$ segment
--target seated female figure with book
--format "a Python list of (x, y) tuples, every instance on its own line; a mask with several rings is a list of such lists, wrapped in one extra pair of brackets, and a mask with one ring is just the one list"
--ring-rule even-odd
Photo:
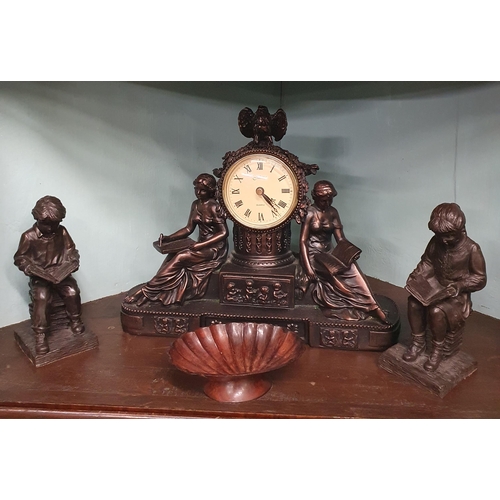
[(429, 357), (423, 366), (426, 371), (435, 371), (443, 359), (446, 334), (457, 332), (464, 324), (471, 311), (472, 304), (470, 294), (483, 288), (486, 284), (485, 262), (479, 245), (468, 237), (465, 228), (466, 217), (456, 203), (444, 203), (437, 206), (432, 212), (428, 226), (435, 234), (430, 241), (415, 270), (410, 274), (405, 288), (411, 293), (408, 299), (408, 317), (412, 333), (412, 342), (402, 358), (408, 362), (415, 362), (426, 349), (426, 340), (425, 333), (428, 326), (432, 335), (432, 346)]
[[(198, 176), (193, 183), (197, 199), (192, 203), (189, 218), (186, 226), (167, 236), (161, 235), (155, 246), (160, 252), (169, 254), (154, 277), (131, 296), (126, 297), (125, 301), (129, 303), (137, 302), (138, 307), (148, 301), (160, 301), (163, 305), (180, 304), (187, 300), (201, 297), (205, 294), (211, 273), (222, 265), (226, 258), (228, 250), (227, 238), (228, 230), (225, 219), (222, 214), (218, 203), (215, 199), (216, 181), (212, 175), (205, 173)], [(197, 243), (189, 237), (194, 231), (197, 226), (199, 230), (199, 235)]]
[[(386, 315), (377, 302), (369, 286), (365, 277), (357, 265), (356, 261), (361, 251), (346, 239), (338, 212), (332, 205), (333, 198), (337, 193), (333, 185), (328, 180), (315, 183), (312, 193), (314, 204), (310, 206), (302, 225), (300, 240), (300, 253), (302, 266), (307, 277), (312, 286), (312, 298), (319, 305), (326, 316), (347, 320), (360, 320), (373, 317), (383, 322), (387, 321)], [(336, 245), (332, 242), (332, 235), (335, 239)]]

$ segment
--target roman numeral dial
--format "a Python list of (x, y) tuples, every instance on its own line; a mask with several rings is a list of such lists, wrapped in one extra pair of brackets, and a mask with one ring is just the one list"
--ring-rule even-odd
[(270, 154), (252, 153), (241, 158), (228, 168), (223, 177), (221, 191), (224, 204), (232, 219), (243, 226), (255, 229), (269, 229), (277, 226), (287, 221), (293, 214), (298, 203), (299, 195), (299, 185), (295, 171), (282, 160)]

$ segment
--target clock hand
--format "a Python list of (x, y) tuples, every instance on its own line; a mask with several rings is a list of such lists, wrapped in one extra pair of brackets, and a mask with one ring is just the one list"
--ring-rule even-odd
[(274, 201), (270, 198), (264, 193), (262, 194), (264, 195), (262, 195), (265, 201), (270, 205), (274, 207)]
[(281, 215), (279, 213), (278, 207), (275, 202), (274, 199), (269, 198), (267, 195), (263, 194), (263, 196), (267, 203), (271, 206), (272, 210), (273, 213), (277, 216)]
[(272, 207), (272, 211), (278, 214), (278, 212), (276, 209), (276, 205), (272, 199), (268, 196), (265, 193), (263, 188), (259, 187), (255, 190), (257, 194), (262, 196), (267, 203)]

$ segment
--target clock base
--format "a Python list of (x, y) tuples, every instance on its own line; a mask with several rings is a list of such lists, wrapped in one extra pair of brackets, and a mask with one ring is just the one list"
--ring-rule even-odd
[[(347, 350), (382, 351), (397, 343), (401, 325), (398, 310), (394, 302), (388, 297), (376, 295), (377, 300), (387, 315), (388, 323), (384, 325), (375, 319), (352, 321), (345, 321), (326, 318), (308, 293), (300, 300), (295, 300), (295, 307), (291, 309), (275, 307), (264, 308), (260, 305), (220, 303), (219, 298), (219, 282), (221, 278), (218, 271), (212, 275), (205, 298), (188, 301), (183, 305), (164, 306), (160, 303), (149, 302), (139, 307), (135, 304), (122, 303), (121, 318), (123, 332), (136, 335), (167, 337), (178, 337), (188, 331), (215, 323), (242, 322), (258, 322), (275, 324), (296, 332), (302, 339), (312, 347)], [(140, 285), (128, 292), (132, 295)]]
[(298, 264), (293, 257), (292, 263), (278, 268), (243, 269), (232, 260), (221, 267), (219, 274), (219, 299), (221, 304), (246, 307), (251, 306), (257, 306), (262, 308), (283, 309), (292, 309), (295, 305), (295, 277), (298, 271)]

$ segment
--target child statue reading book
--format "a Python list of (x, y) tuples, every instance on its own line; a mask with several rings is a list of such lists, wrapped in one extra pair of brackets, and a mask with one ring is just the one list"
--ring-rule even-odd
[(79, 268), (79, 254), (72, 239), (66, 229), (60, 224), (66, 214), (66, 209), (58, 198), (51, 196), (46, 196), (38, 200), (32, 212), (36, 222), (32, 227), (22, 234), (18, 249), (14, 256), (14, 264), (30, 278), (30, 293), (33, 308), (31, 318), (33, 330), (35, 334), (37, 354), (46, 354), (49, 349), (46, 336), (50, 328), (49, 306), (51, 302), (53, 292), (57, 292), (63, 301), (69, 321), (69, 325), (74, 334), (81, 334), (85, 329), (81, 319), (81, 304), (80, 291), (76, 281), (70, 274)]
[(409, 276), (406, 288), (411, 294), (408, 299), (408, 317), (412, 333), (412, 341), (402, 358), (408, 362), (414, 362), (426, 349), (426, 339), (425, 332), (428, 326), (432, 335), (432, 345), (428, 359), (423, 366), (426, 371), (435, 371), (443, 359), (445, 338), (447, 334), (457, 332), (464, 324), (471, 311), (471, 292), (481, 290), (486, 284), (485, 262), (479, 245), (468, 237), (465, 228), (466, 217), (458, 205), (453, 203), (444, 203), (437, 206), (432, 212), (428, 226), (435, 234), (429, 243), (415, 270)]

